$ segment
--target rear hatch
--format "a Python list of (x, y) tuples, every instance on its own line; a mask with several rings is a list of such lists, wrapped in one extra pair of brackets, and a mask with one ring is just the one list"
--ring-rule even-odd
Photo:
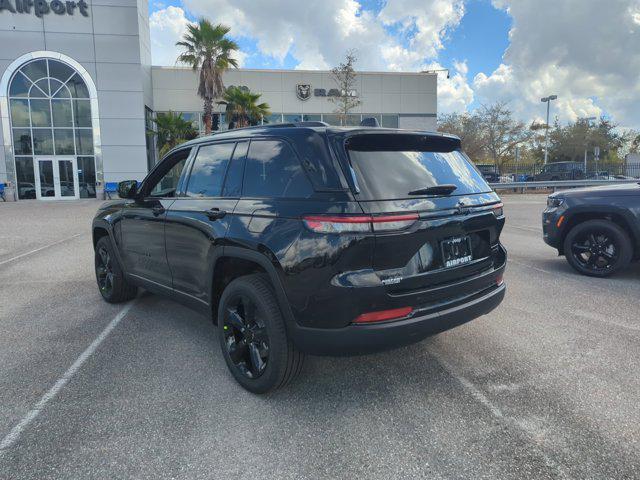
[(500, 200), (488, 185), (481, 174), (461, 151), (458, 139), (430, 134), (386, 132), (376, 133), (353, 133), (344, 139), (344, 151), (356, 198), (365, 213), (373, 217), (406, 214), (409, 221), (398, 223), (396, 230), (382, 221), (378, 230), (374, 219), (373, 225), (375, 240), (373, 267), (390, 295), (414, 294), (429, 288), (432, 301), (451, 294), (451, 289), (438, 288), (464, 281), (468, 285), (458, 292), (462, 295), (470, 293), (467, 289), (479, 290), (481, 286), (467, 280), (499, 265), (498, 238), (504, 222)]

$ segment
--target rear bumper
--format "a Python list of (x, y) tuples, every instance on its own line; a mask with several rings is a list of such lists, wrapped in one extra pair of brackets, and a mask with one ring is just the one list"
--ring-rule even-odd
[(293, 330), (293, 340), (300, 350), (310, 354), (321, 355), (355, 355), (390, 349), (417, 342), (427, 337), (458, 326), (490, 312), (501, 303), (505, 295), (506, 287), (504, 283), (490, 288), (474, 296), (466, 302), (434, 312), (402, 320), (378, 324), (362, 325), (350, 325), (343, 328), (333, 329), (307, 328), (296, 325)]

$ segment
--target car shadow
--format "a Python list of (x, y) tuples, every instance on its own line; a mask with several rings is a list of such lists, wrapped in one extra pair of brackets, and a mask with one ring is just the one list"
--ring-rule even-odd
[[(237, 384), (228, 370), (219, 346), (217, 328), (207, 317), (166, 299), (144, 292), (138, 298), (138, 307), (154, 317), (145, 328), (157, 330), (181, 339), (180, 349), (189, 348), (186, 344), (191, 344), (190, 358), (199, 357), (213, 370), (208, 381), (215, 383), (220, 391), (228, 391), (232, 399), (251, 398), (268, 399), (272, 409), (279, 405), (288, 412), (294, 407), (311, 413), (319, 403), (338, 406), (352, 405), (356, 407), (363, 398), (385, 403), (394, 401), (398, 395), (406, 395), (408, 389), (414, 389), (413, 394), (422, 394), (432, 383), (451, 382), (450, 376), (427, 349), (436, 337), (430, 337), (416, 344), (388, 351), (366, 355), (337, 357), (307, 356), (303, 370), (299, 377), (284, 388), (263, 396), (257, 396), (246, 391)], [(178, 365), (166, 370), (166, 375), (181, 371), (182, 367)], [(181, 384), (184, 379), (173, 379)], [(155, 317), (154, 311), (163, 312)]]

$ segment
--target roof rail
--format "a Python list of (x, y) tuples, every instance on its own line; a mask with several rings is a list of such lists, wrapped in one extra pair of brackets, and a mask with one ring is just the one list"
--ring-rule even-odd
[[(320, 121), (302, 121), (300, 122), (293, 122), (281, 123), (267, 124), (251, 126), (243, 127), (232, 129), (234, 131), (243, 131), (252, 129), (271, 128), (281, 128), (304, 127), (327, 127), (331, 126), (328, 123)], [(212, 131), (209, 135), (214, 135), (228, 132), (231, 130), (220, 130), (216, 131)]]
[(327, 127), (331, 126), (327, 123), (322, 121), (304, 121), (300, 122), (295, 122), (294, 125), (298, 127)]

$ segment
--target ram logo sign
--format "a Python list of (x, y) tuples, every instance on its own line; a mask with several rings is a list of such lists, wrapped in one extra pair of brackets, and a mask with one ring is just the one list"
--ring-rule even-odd
[(307, 84), (297, 84), (296, 87), (296, 94), (299, 99), (303, 101), (308, 100), (311, 96), (311, 85)]

